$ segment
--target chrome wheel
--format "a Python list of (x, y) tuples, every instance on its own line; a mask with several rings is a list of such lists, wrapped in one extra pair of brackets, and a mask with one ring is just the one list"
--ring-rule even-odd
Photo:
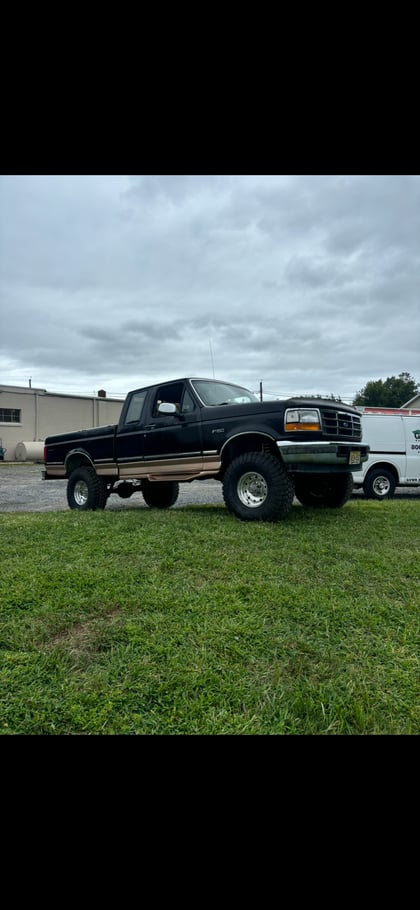
[(73, 493), (74, 499), (79, 507), (86, 505), (88, 498), (89, 492), (87, 484), (84, 480), (81, 479), (76, 482)]
[(274, 522), (284, 519), (292, 507), (294, 492), (293, 484), (279, 458), (269, 453), (257, 452), (246, 452), (236, 457), (227, 467), (223, 477), (223, 495), (226, 506), (231, 514), (243, 521), (259, 521)]
[(381, 467), (375, 468), (371, 468), (364, 479), (363, 488), (365, 495), (368, 499), (384, 500), (393, 498), (395, 490), (397, 479), (392, 472), (385, 467)]
[(108, 495), (108, 490), (105, 482), (102, 478), (98, 477), (94, 468), (86, 465), (82, 465), (74, 470), (69, 477), (67, 487), (67, 500), (71, 509), (78, 509), (83, 511), (101, 509), (105, 508)]
[(248, 508), (258, 508), (266, 501), (268, 493), (268, 487), (264, 477), (260, 474), (256, 472), (248, 472), (240, 477), (237, 486), (237, 494), (240, 501)]
[(391, 488), (391, 484), (389, 479), (387, 476), (381, 475), (374, 478), (372, 485), (372, 490), (375, 495), (376, 496), (381, 498), (389, 496)]

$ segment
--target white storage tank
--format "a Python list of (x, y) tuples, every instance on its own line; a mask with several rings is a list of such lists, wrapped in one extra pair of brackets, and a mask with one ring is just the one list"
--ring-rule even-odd
[(16, 445), (15, 452), (15, 461), (26, 461), (43, 462), (44, 445), (44, 441), (21, 441)]

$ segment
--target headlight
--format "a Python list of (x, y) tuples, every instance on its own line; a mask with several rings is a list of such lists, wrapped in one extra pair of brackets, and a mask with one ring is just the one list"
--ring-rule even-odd
[(285, 430), (290, 432), (299, 431), (321, 431), (321, 425), (320, 414), (318, 409), (299, 408), (297, 409), (287, 409), (285, 415)]

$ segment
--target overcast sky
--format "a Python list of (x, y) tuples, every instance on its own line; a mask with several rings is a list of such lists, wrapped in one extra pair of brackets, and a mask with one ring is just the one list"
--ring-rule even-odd
[(103, 387), (110, 396), (159, 381), (191, 375), (232, 380), (257, 392), (261, 381), (265, 397), (299, 394), (333, 394), (348, 402), (372, 379), (384, 379), (407, 371), (420, 384), (420, 176), (198, 176), (167, 175), (163, 176), (16, 176), (0, 177), (0, 382), (76, 393), (90, 395)]

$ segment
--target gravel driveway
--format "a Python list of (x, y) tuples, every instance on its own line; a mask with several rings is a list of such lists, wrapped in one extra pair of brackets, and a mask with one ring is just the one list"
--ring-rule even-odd
[[(66, 480), (42, 481), (42, 465), (38, 464), (14, 463), (0, 462), (0, 512), (39, 512), (68, 510), (66, 495)], [(180, 493), (174, 508), (179, 508), (191, 504), (223, 504), (222, 485), (213, 479), (180, 484)], [(148, 508), (145, 504), (141, 493), (137, 493), (125, 500), (115, 495), (110, 496), (106, 506), (107, 509), (116, 510), (135, 508)], [(396, 490), (395, 499), (410, 498), (420, 499), (420, 488), (400, 488)], [(360, 498), (363, 494), (356, 491), (353, 498)]]
[[(67, 482), (62, 480), (42, 480), (43, 465), (39, 464), (13, 463), (0, 463), (0, 512), (39, 512), (69, 510), (66, 495)], [(174, 509), (190, 504), (223, 503), (222, 488), (220, 482), (213, 480), (206, 480), (180, 484), (180, 494)], [(125, 500), (116, 495), (111, 495), (107, 502), (106, 509), (117, 510), (136, 508), (147, 508), (141, 493), (137, 493)]]

